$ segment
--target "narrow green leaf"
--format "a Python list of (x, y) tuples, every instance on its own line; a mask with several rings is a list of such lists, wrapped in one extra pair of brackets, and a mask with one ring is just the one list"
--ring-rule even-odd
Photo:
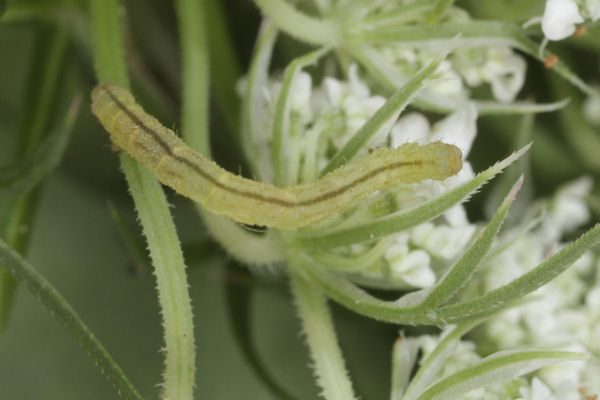
[(71, 132), (78, 112), (80, 101), (79, 95), (72, 103), (65, 117), (61, 124), (48, 134), (42, 141), (34, 151), (16, 163), (7, 167), (0, 169), (0, 198), (16, 197), (26, 193), (35, 187), (49, 174), (54, 170), (60, 162), (68, 145)]
[(242, 103), (241, 130), (240, 142), (246, 158), (252, 169), (252, 173), (256, 175), (258, 179), (264, 182), (272, 182), (272, 173), (267, 143), (270, 139), (270, 132), (266, 132), (266, 122), (269, 118), (263, 92), (268, 83), (268, 70), (271, 57), (278, 31), (270, 21), (265, 20), (261, 25), (250, 64)]
[(511, 189), (496, 213), (486, 227), (477, 237), (472, 244), (460, 258), (444, 275), (432, 288), (427, 288), (428, 294), (424, 301), (419, 305), (427, 309), (433, 309), (445, 303), (465, 285), (469, 282), (479, 265), (490, 249), (507, 215), (511, 205), (523, 181), (522, 175)]
[(333, 156), (325, 167), (321, 170), (321, 176), (326, 174), (340, 167), (347, 162), (351, 161), (367, 144), (370, 139), (377, 136), (382, 133), (382, 130), (391, 128), (390, 123), (395, 120), (405, 107), (409, 104), (412, 99), (424, 85), (424, 81), (433, 74), (441, 62), (443, 58), (439, 58), (431, 62), (391, 96), (382, 107), (379, 108), (372, 117), (368, 119), (365, 123), (339, 151)]
[(579, 238), (550, 258), (522, 276), (503, 286), (474, 299), (440, 308), (437, 312), (438, 317), (450, 323), (471, 318), (478, 318), (492, 314), (511, 305), (517, 300), (539, 288), (563, 272), (586, 252), (600, 243), (600, 224), (597, 224)]
[(484, 184), (522, 155), (530, 147), (527, 146), (479, 174), (468, 182), (416, 208), (401, 214), (387, 217), (382, 219), (345, 229), (322, 234), (306, 233), (299, 233), (296, 239), (297, 243), (304, 247), (312, 249), (331, 248), (365, 241), (374, 240), (393, 233), (401, 231), (428, 221), (440, 215), (451, 207), (464, 201)]
[(281, 186), (289, 185), (291, 177), (287, 176), (286, 172), (285, 153), (287, 147), (285, 143), (289, 136), (290, 110), (293, 94), (291, 89), (298, 74), (307, 66), (313, 64), (321, 57), (329, 51), (326, 47), (296, 58), (286, 67), (279, 95), (278, 95), (273, 123), (273, 130), (271, 146), (271, 160), (274, 172), (274, 181), (276, 185)]
[(445, 323), (436, 315), (435, 311), (425, 312), (421, 309), (411, 305), (406, 305), (402, 302), (402, 298), (398, 301), (384, 301), (373, 296), (341, 276), (326, 269), (309, 258), (305, 257), (301, 266), (304, 272), (328, 297), (351, 310), (361, 315), (385, 322), (404, 325), (444, 325)]
[[(508, 221), (509, 224), (517, 219), (522, 217), (525, 210), (531, 204), (533, 195), (533, 179), (531, 179), (531, 170), (530, 165), (531, 153), (528, 153), (514, 164), (507, 168), (495, 183), (485, 202), (484, 209), (485, 215), (491, 217), (502, 203), (504, 195), (510, 188), (515, 180), (522, 176), (524, 177), (525, 184), (515, 202), (514, 211)], [(510, 140), (512, 148), (519, 148), (533, 141), (532, 137), (534, 122), (534, 115), (528, 114), (522, 116), (517, 130)]]
[(418, 370), (410, 382), (404, 395), (400, 400), (415, 400), (431, 382), (442, 368), (445, 361), (453, 354), (456, 349), (456, 345), (461, 337), (481, 323), (484, 320), (477, 320), (462, 324), (457, 326), (440, 341), (432, 352), (421, 362)]
[(570, 352), (525, 350), (527, 351), (511, 351), (495, 353), (475, 365), (466, 368), (441, 380), (430, 387), (418, 397), (418, 400), (431, 400), (454, 399), (463, 394), (475, 389), (496, 383), (500, 383), (523, 375), (543, 367), (566, 361), (578, 360), (583, 361), (589, 358), (585, 354)]
[(353, 27), (352, 31), (348, 33), (347, 39), (350, 43), (361, 44), (394, 42), (414, 45), (418, 43), (438, 41), (445, 42), (460, 35), (456, 43), (460, 45), (486, 45), (509, 44), (519, 35), (523, 34), (522, 28), (509, 22), (484, 20), (473, 20), (469, 21), (453, 22), (430, 26), (418, 25), (382, 25), (373, 30), (361, 25)]
[(563, 109), (570, 101), (569, 97), (564, 99), (555, 102), (545, 103), (536, 103), (528, 101), (515, 101), (508, 103), (502, 103), (490, 101), (485, 101), (479, 100), (473, 101), (476, 107), (479, 115), (492, 115), (513, 114), (511, 115), (526, 114), (547, 113)]
[(112, 384), (122, 397), (126, 399), (141, 399), (140, 395), (102, 345), (68, 303), (52, 285), (16, 252), (0, 239), (0, 264), (14, 276), (18, 282), (28, 289), (33, 296), (45, 307), (49, 310), (53, 317), (74, 336), (94, 361), (108, 381)]

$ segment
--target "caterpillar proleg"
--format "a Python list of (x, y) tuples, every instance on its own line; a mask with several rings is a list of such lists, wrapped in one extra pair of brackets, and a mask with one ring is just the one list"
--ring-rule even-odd
[(200, 204), (211, 212), (229, 217), (242, 223), (285, 229), (296, 229), (344, 211), (374, 191), (388, 189), (400, 183), (413, 183), (428, 179), (442, 180), (457, 173), (462, 167), (462, 154), (456, 146), (439, 142), (423, 145), (408, 143), (396, 149), (380, 148), (365, 156), (349, 163), (315, 181), (282, 188), (244, 178), (228, 172), (184, 143), (173, 131), (161, 125), (159, 121), (149, 115), (137, 104), (129, 91), (115, 85), (104, 83), (93, 89), (92, 96), (92, 111), (110, 134), (112, 141), (135, 158), (143, 165), (153, 171), (159, 181)]

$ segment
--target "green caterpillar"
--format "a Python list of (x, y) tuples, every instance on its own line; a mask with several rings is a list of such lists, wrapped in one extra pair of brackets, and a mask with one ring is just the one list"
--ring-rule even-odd
[(439, 142), (423, 145), (408, 143), (396, 149), (380, 148), (365, 156), (347, 164), (315, 181), (282, 188), (244, 178), (228, 172), (187, 145), (171, 130), (163, 126), (139, 106), (129, 91), (115, 85), (104, 83), (93, 89), (92, 96), (92, 111), (110, 134), (112, 141), (152, 171), (160, 182), (171, 187), (179, 193), (194, 200), (211, 212), (229, 217), (241, 223), (271, 227), (286, 230), (299, 228), (344, 211), (352, 206), (372, 192), (393, 187), (400, 183), (413, 183), (428, 179), (442, 180), (457, 173), (462, 167), (462, 153), (456, 146)]

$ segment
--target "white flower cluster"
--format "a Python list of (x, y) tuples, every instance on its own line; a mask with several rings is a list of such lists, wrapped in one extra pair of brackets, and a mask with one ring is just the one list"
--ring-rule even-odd
[[(325, 77), (319, 86), (313, 88), (312, 77), (307, 73), (301, 72), (293, 82), (290, 112), (290, 136), (299, 135), (303, 137), (298, 142), (302, 154), (300, 163), (316, 162), (318, 169), (324, 168), (332, 152), (338, 151), (386, 101), (383, 96), (371, 95), (369, 87), (358, 77), (358, 68), (354, 63), (348, 70), (348, 80), (344, 81), (329, 77)], [(266, 97), (272, 113), (274, 114), (277, 97), (281, 87), (281, 80), (272, 80)], [(368, 143), (368, 147), (376, 147), (382, 145), (385, 141), (386, 137), (375, 137)], [(309, 180), (315, 177), (303, 176), (301, 180)]]
[[(600, 348), (598, 344), (600, 317), (600, 257), (588, 252), (569, 269), (549, 283), (525, 298), (523, 302), (492, 318), (485, 326), (485, 336), (499, 349), (507, 349), (532, 347), (585, 352), (600, 355)], [(585, 176), (561, 188), (553, 198), (535, 206), (537, 210), (544, 207), (543, 216), (537, 227), (527, 230), (516, 228), (506, 232), (501, 236), (499, 246), (503, 249), (487, 260), (480, 283), (484, 292), (506, 284), (540, 263), (560, 246), (555, 244), (564, 234), (578, 228), (589, 220), (590, 216), (584, 202), (591, 189), (591, 180)], [(597, 378), (600, 373), (600, 367), (591, 364), (577, 363), (565, 363), (543, 369), (536, 374), (545, 384), (538, 382), (536, 391), (543, 393), (550, 389), (556, 397), (547, 396), (540, 398), (574, 399), (587, 398), (580, 393), (583, 387), (588, 395), (600, 394), (600, 383)], [(531, 392), (527, 398), (537, 398)]]
[[(346, 213), (340, 223), (349, 225), (410, 208), (436, 197), (474, 178), (473, 168), (466, 160), (477, 132), (477, 108), (469, 99), (469, 88), (488, 85), (494, 99), (501, 102), (513, 102), (524, 83), (527, 62), (508, 46), (495, 44), (453, 49), (434, 74), (434, 79), (426, 85), (429, 95), (452, 99), (454, 112), (432, 125), (425, 115), (415, 112), (404, 114), (372, 138), (362, 152), (386, 144), (395, 148), (409, 142), (426, 143), (441, 141), (454, 144), (461, 149), (464, 158), (461, 173), (442, 182), (426, 181), (383, 193), (375, 193), (357, 208)], [(498, 350), (530, 347), (579, 351), (600, 355), (600, 256), (589, 252), (558, 278), (526, 297), (522, 303), (491, 319), (483, 328), (484, 340)], [(345, 81), (327, 76), (315, 87), (310, 75), (303, 72), (298, 75), (292, 87), (289, 134), (291, 143), (288, 147), (297, 153), (289, 155), (290, 170), (295, 182), (315, 180), (319, 172), (386, 101), (384, 97), (374, 94), (360, 76), (358, 66), (351, 64)], [(375, 243), (353, 245), (331, 251), (345, 260), (366, 260), (361, 267), (352, 269), (352, 279), (375, 287), (383, 282), (393, 288), (424, 288), (432, 286), (449, 265), (463, 253), (475, 234), (477, 226), (469, 221), (462, 205), (457, 205), (435, 220), (387, 237)], [(481, 268), (479, 276), (467, 291), (489, 292), (518, 278), (542, 262), (561, 247), (560, 239), (589, 221), (590, 217), (584, 199), (591, 191), (592, 183), (589, 178), (581, 178), (563, 187), (550, 199), (533, 205), (519, 225), (503, 231)], [(531, 378), (521, 378), (506, 384), (474, 390), (460, 399), (511, 399), (526, 400), (595, 398), (600, 392), (600, 366), (578, 364), (562, 364), (541, 370)], [(559, 40), (574, 34), (577, 23), (600, 20), (600, 0), (547, 0), (542, 22), (543, 33), (550, 40)], [(381, 58), (406, 78), (413, 75), (444, 51), (430, 43), (421, 47), (385, 43), (373, 47)], [(480, 360), (472, 343), (462, 341), (439, 375), (446, 376)], [(584, 113), (591, 123), (600, 125), (600, 98), (591, 97), (585, 102)], [(272, 114), (281, 86), (281, 81), (272, 80), (265, 92)], [(425, 335), (415, 338), (425, 355), (433, 350), (440, 338)], [(444, 22), (469, 21), (469, 14), (452, 6), (444, 16)]]
[[(298, 181), (315, 179), (317, 171), (326, 165), (330, 156), (342, 148), (348, 141), (386, 101), (382, 96), (372, 95), (368, 86), (359, 76), (357, 65), (350, 65), (347, 81), (326, 76), (318, 87), (313, 87), (311, 76), (303, 72), (293, 82), (290, 115), (290, 136), (301, 136), (293, 144), (299, 150), (298, 161), (299, 167), (289, 167), (298, 173)], [(380, 135), (371, 139), (366, 148), (373, 148), (386, 144), (395, 148), (407, 142), (416, 142), (422, 144), (438, 141), (454, 144), (460, 148), (465, 159), (463, 168), (460, 173), (442, 182), (428, 180), (417, 184), (400, 187), (390, 199), (390, 194), (374, 194), (364, 205), (344, 222), (351, 223), (358, 220), (371, 219), (403, 209), (407, 209), (441, 194), (473, 178), (473, 170), (466, 159), (476, 134), (477, 111), (473, 104), (465, 101), (457, 111), (431, 126), (426, 117), (418, 113), (409, 113), (382, 130)], [(450, 210), (437, 220), (394, 235), (385, 251), (381, 252), (381, 262), (361, 271), (364, 277), (382, 279), (402, 287), (429, 287), (435, 282), (437, 269), (443, 269), (460, 255), (476, 230), (476, 226), (468, 222), (464, 208), (460, 205)], [(337, 249), (342, 254), (357, 257), (370, 251), (373, 245), (356, 245), (346, 249)], [(272, 80), (266, 96), (274, 114), (276, 98), (281, 87), (280, 81)]]
[[(489, 320), (478, 334), (477, 340), (496, 350), (536, 348), (582, 352), (600, 357), (600, 254), (588, 252), (569, 269), (548, 284), (526, 297), (522, 303), (509, 309)], [(527, 272), (547, 258), (549, 253), (558, 250), (556, 243), (567, 233), (577, 229), (589, 221), (590, 215), (583, 200), (591, 191), (592, 183), (590, 178), (584, 177), (565, 185), (550, 199), (541, 201), (531, 207), (530, 215), (523, 218), (523, 224), (503, 232), (482, 268), (482, 274), (472, 286), (485, 293), (506, 284)], [(483, 387), (456, 398), (463, 400), (578, 400), (593, 399), (600, 394), (600, 366), (594, 363), (566, 362), (541, 369), (529, 378), (521, 378), (501, 384)], [(481, 359), (477, 354), (473, 343), (461, 340), (450, 358), (446, 360), (438, 376), (447, 376), (477, 362)], [(410, 339), (419, 344), (424, 356), (432, 352), (440, 341), (449, 331), (445, 330), (440, 337), (425, 335)]]
[[(500, 102), (509, 102), (514, 100), (522, 87), (525, 79), (526, 63), (524, 59), (513, 51), (509, 46), (501, 45), (491, 45), (487, 43), (483, 46), (458, 48), (452, 51), (448, 58), (442, 62), (436, 73), (436, 81), (428, 87), (428, 91), (431, 95), (463, 100), (469, 98), (469, 87), (473, 88), (485, 84), (490, 85), (493, 97)], [(406, 76), (413, 75), (436, 56), (445, 50), (434, 44), (429, 44), (418, 47), (408, 47), (403, 44), (387, 44), (380, 48), (382, 56)], [(453, 22), (457, 23), (470, 20), (469, 15), (463, 10), (453, 7), (445, 18), (444, 22)]]
[(600, 19), (600, 0), (547, 0), (542, 20), (542, 31), (547, 39), (556, 41), (564, 39), (572, 35), (576, 29), (576, 24), (583, 23), (586, 18), (594, 22)]

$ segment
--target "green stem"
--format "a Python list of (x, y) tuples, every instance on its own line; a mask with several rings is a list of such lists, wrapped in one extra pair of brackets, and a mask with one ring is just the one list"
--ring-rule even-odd
[(203, 155), (210, 156), (210, 151), (208, 128), (209, 62), (205, 23), (204, 7), (200, 1), (190, 0), (180, 0), (176, 2), (181, 42), (182, 62), (182, 134), (188, 144)]
[(193, 399), (195, 367), (195, 355), (192, 311), (182, 251), (169, 210), (168, 203), (161, 186), (151, 173), (128, 156), (123, 154), (120, 159), (148, 244), (156, 278), (163, 323), (166, 349), (163, 391), (162, 395), (164, 399)]
[(201, 213), (203, 221), (209, 233), (224, 249), (228, 254), (238, 261), (245, 265), (256, 266), (268, 266), (285, 262), (285, 257), (282, 245), (278, 235), (271, 230), (267, 231), (264, 235), (258, 235), (249, 231), (234, 221), (226, 217), (217, 215), (198, 207)]
[[(191, 301), (189, 295), (182, 252), (166, 198), (159, 183), (150, 172), (126, 155), (122, 153), (120, 160), (148, 243), (156, 277), (160, 305), (162, 313), (166, 349), (164, 379), (162, 396), (166, 399), (193, 399), (195, 367), (195, 356)], [(94, 42), (94, 59), (99, 81), (112, 82), (128, 88), (129, 81), (125, 61), (119, 17), (119, 0), (91, 0), (91, 17)]]
[(93, 46), (93, 54), (96, 73), (99, 82), (111, 82), (127, 88), (130, 86), (125, 57), (120, 20), (119, 0), (90, 0), (90, 15)]
[(326, 298), (318, 288), (296, 271), (290, 271), (290, 278), (292, 291), (297, 306), (309, 349), (314, 363), (314, 368), (318, 383), (322, 389), (322, 396), (328, 400), (348, 400), (356, 398), (349, 378), (338, 342)]

